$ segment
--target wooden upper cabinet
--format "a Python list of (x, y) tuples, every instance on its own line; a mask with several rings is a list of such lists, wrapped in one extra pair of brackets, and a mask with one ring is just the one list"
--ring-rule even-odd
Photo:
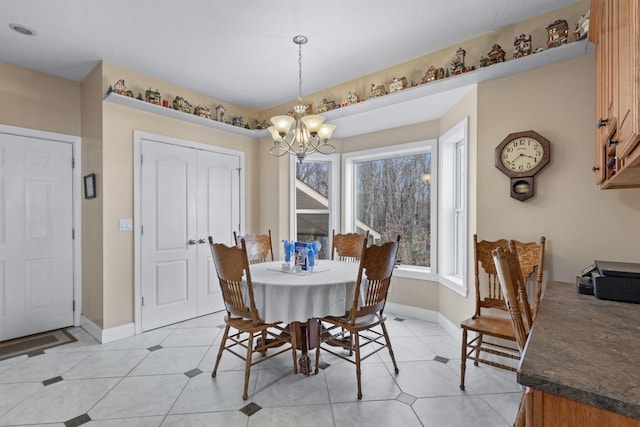
[(640, 140), (639, 116), (638, 105), (640, 101), (638, 87), (640, 74), (638, 68), (640, 67), (639, 54), (640, 44), (639, 40), (640, 36), (638, 25), (638, 0), (619, 0), (618, 5), (618, 17), (617, 24), (619, 57), (618, 55), (618, 84), (622, 90), (618, 90), (618, 137), (619, 141), (617, 151), (619, 157), (624, 158), (635, 148)]
[(600, 184), (602, 188), (640, 187), (640, 113), (639, 109), (640, 63), (640, 32), (637, 0), (592, 0), (589, 40), (596, 44), (596, 121), (595, 162), (594, 171), (596, 184)]

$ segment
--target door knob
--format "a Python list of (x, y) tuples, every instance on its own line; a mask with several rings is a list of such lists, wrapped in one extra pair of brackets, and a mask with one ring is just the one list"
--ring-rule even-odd
[(194, 239), (192, 239), (188, 241), (189, 246), (190, 245), (194, 245), (197, 244), (197, 241)]
[(200, 239), (199, 239), (198, 243), (203, 244), (207, 242), (206, 239), (202, 238)]

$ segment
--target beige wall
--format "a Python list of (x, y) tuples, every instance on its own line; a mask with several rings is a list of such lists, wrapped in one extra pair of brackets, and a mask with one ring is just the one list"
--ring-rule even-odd
[[(478, 93), (478, 130), (477, 231), (482, 238), (492, 240), (506, 235), (519, 240), (537, 240), (541, 234), (547, 237), (545, 268), (548, 279), (572, 282), (580, 270), (595, 259), (638, 261), (640, 241), (635, 235), (635, 224), (640, 214), (640, 189), (612, 190), (601, 191), (594, 183), (592, 168), (594, 164), (595, 99), (594, 56), (590, 55), (524, 73), (481, 84)], [(494, 149), (509, 133), (534, 129), (551, 142), (551, 162), (535, 177), (535, 196), (523, 203), (509, 197), (509, 179), (494, 167)]]
[(102, 146), (103, 145), (102, 132), (103, 127), (101, 86), (102, 72), (102, 65), (98, 64), (82, 82), (82, 93), (81, 97), (82, 109), (81, 113), (82, 141), (82, 176), (92, 173), (96, 174), (96, 198), (87, 200), (83, 199), (81, 207), (82, 211), (82, 314), (93, 323), (102, 327), (104, 322), (103, 275), (104, 242), (103, 237), (103, 208), (104, 201), (103, 192), (104, 184)]
[(0, 123), (8, 125), (76, 136), (80, 136), (80, 95), (81, 91), (79, 83), (38, 72), (11, 64), (0, 62), (0, 115)]

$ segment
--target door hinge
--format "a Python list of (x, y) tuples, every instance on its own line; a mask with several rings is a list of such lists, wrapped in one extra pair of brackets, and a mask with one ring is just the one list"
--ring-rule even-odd
[(72, 157), (72, 169), (76, 168), (75, 167), (75, 157)]
[(141, 235), (143, 235), (143, 227), (141, 224), (140, 228), (141, 232)]
[(144, 306), (144, 297), (141, 297), (141, 305)]
[(140, 159), (140, 164), (143, 164), (143, 157), (141, 154)]
[(75, 229), (72, 229), (72, 240), (75, 240)]
[(75, 310), (76, 303), (75, 305), (75, 300), (73, 300), (72, 303), (72, 311), (75, 312), (76, 308)]

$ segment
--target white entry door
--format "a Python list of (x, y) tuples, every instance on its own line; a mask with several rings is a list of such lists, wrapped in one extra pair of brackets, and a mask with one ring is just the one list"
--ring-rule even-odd
[(0, 133), (0, 341), (73, 325), (73, 173), (72, 168), (73, 148), (71, 143), (57, 142), (37, 138)]
[(141, 142), (142, 165), (141, 170), (141, 224), (142, 228), (141, 245), (141, 290), (143, 301), (141, 313), (141, 326), (143, 331), (159, 327), (223, 309), (223, 304), (212, 261), (207, 238), (210, 234), (218, 241), (231, 242), (232, 231), (238, 227), (240, 215), (239, 203), (239, 173), (240, 161), (238, 156), (200, 150), (146, 139)]

